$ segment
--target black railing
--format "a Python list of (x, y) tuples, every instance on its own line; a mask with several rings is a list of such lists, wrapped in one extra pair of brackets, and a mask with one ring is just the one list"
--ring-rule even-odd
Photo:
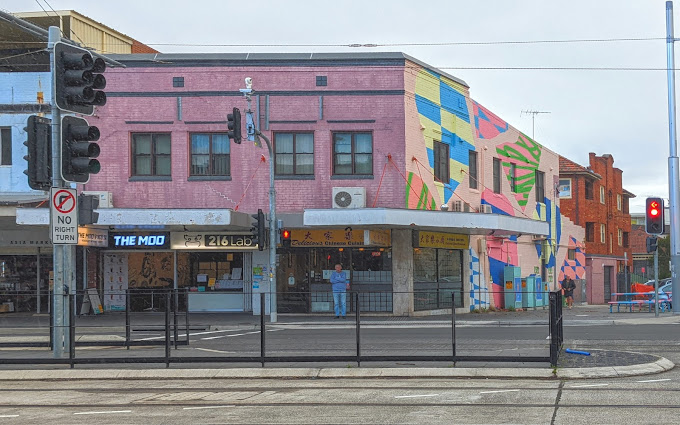
[[(125, 311), (125, 341), (114, 340), (98, 341), (76, 341), (77, 331), (87, 327), (77, 324), (75, 309), (71, 309), (68, 331), (70, 344), (66, 346), (68, 358), (27, 358), (25, 352), (16, 357), (3, 356), (0, 360), (0, 364), (70, 364), (72, 368), (77, 364), (135, 363), (164, 363), (169, 368), (171, 363), (260, 363), (263, 367), (268, 363), (285, 363), (308, 362), (322, 363), (337, 362), (355, 362), (359, 367), (364, 362), (406, 361), (421, 362), (506, 362), (531, 362), (548, 363), (555, 367), (563, 344), (562, 297), (559, 291), (549, 292), (549, 327), (550, 337), (549, 352), (544, 355), (459, 355), (460, 344), (457, 339), (456, 324), (456, 309), (451, 310), (451, 332), (449, 354), (412, 355), (366, 355), (362, 353), (362, 306), (360, 293), (354, 291), (349, 294), (354, 305), (355, 321), (355, 355), (271, 355), (267, 353), (267, 328), (265, 314), (260, 314), (259, 327), (254, 323), (253, 333), (259, 333), (259, 356), (251, 355), (235, 356), (231, 355), (209, 356), (181, 355), (191, 353), (183, 351), (180, 355), (173, 355), (172, 346), (188, 345), (190, 340), (189, 313), (184, 313), (186, 337), (182, 340), (179, 336), (179, 324), (178, 300), (189, 295), (185, 291), (167, 290), (164, 294), (163, 304), (165, 308), (162, 314), (144, 313), (131, 314), (129, 306)], [(151, 356), (145, 351), (124, 357), (110, 357), (106, 355), (95, 357), (79, 356), (76, 348), (88, 345), (124, 346), (129, 349), (131, 345), (164, 347), (163, 356)], [(162, 317), (162, 323), (146, 321), (146, 330), (152, 329), (159, 335), (151, 338), (133, 338), (132, 318), (140, 315), (155, 320)], [(260, 312), (266, 313), (266, 294), (262, 293), (259, 298)], [(78, 294), (70, 294), (65, 297), (72, 303)], [(451, 305), (456, 305), (456, 294), (451, 294)], [(128, 291), (124, 296), (128, 302), (131, 296)], [(22, 346), (43, 346), (48, 344), (27, 345), (25, 342)], [(256, 353), (252, 348), (242, 351)], [(416, 351), (419, 347), (410, 347)]]

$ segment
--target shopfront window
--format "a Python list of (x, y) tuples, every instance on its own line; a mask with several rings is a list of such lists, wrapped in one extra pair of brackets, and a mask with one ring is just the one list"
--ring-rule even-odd
[(454, 249), (428, 248), (414, 248), (414, 310), (427, 310), (443, 308), (451, 308), (452, 302), (452, 295), (455, 294), (455, 307), (463, 307), (463, 289), (462, 250)]
[[(40, 262), (40, 271), (38, 271), (38, 264), (37, 255), (9, 255), (0, 257), (0, 313), (17, 312), (38, 312), (38, 303), (40, 303), (40, 312), (47, 312), (49, 300), (49, 275), (52, 268), (52, 255), (41, 255)], [(38, 274), (40, 278), (40, 283), (38, 287)]]
[(189, 283), (190, 291), (205, 292), (216, 291), (239, 292), (243, 291), (243, 253), (214, 252), (214, 253), (189, 253), (190, 280)]

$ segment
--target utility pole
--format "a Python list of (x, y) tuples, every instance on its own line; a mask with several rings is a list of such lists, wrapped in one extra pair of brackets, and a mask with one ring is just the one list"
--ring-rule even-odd
[(552, 112), (546, 111), (526, 110), (521, 112), (521, 116), (523, 114), (532, 115), (532, 139), (535, 140), (535, 116), (538, 114), (549, 114)]
[[(666, 1), (667, 52), (668, 107), (669, 127), (669, 153), (668, 162), (670, 229), (670, 240), (672, 295), (680, 296), (680, 283), (678, 273), (680, 269), (680, 211), (678, 203), (680, 199), (680, 191), (679, 182), (680, 178), (679, 167), (679, 162), (677, 154), (677, 140), (675, 116), (676, 112), (675, 101), (674, 47), (673, 10), (673, 1)], [(680, 315), (680, 309), (674, 308), (673, 315)]]
[[(269, 280), (270, 302), (270, 322), (274, 323), (277, 322), (276, 254), (277, 242), (276, 233), (277, 229), (276, 208), (275, 174), (274, 153), (270, 140), (255, 127), (255, 122), (251, 108), (252, 96), (255, 92), (252, 88), (252, 78), (248, 77), (245, 80), (246, 88), (238, 90), (243, 93), (248, 103), (248, 108), (246, 111), (246, 118), (247, 140), (255, 142), (255, 146), (261, 147), (259, 140), (260, 137), (265, 140), (269, 153), (270, 176), (269, 199), (269, 211), (270, 215), (269, 220)], [(260, 314), (265, 315), (264, 310)]]

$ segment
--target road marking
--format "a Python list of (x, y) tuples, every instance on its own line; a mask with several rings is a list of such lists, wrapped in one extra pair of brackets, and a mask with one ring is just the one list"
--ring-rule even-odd
[(433, 397), (441, 395), (439, 394), (429, 394), (425, 395), (409, 395), (399, 396), (395, 396), (395, 398), (408, 398), (427, 397)]
[(581, 315), (576, 315), (576, 317), (587, 317), (590, 315), (584, 314), (579, 314)]
[(637, 381), (635, 382), (642, 383), (661, 382), (664, 381), (671, 381), (671, 379), (669, 378), (664, 378), (666, 379), (662, 379), (646, 380)]
[(16, 415), (0, 415), (0, 418), (12, 418), (20, 416), (18, 414)]
[(514, 392), (518, 392), (521, 390), (517, 389), (511, 389), (507, 390), (503, 390), (487, 391), (483, 391), (479, 393), (481, 394), (488, 394), (495, 393)]
[(607, 386), (610, 384), (606, 383), (601, 383), (603, 384), (593, 384), (575, 385), (567, 387), (569, 388), (577, 388), (592, 387), (596, 387)]
[[(215, 336), (211, 337), (201, 338), (201, 340), (210, 340), (223, 338), (241, 336), (252, 334), (258, 334), (260, 333), (259, 329), (258, 331), (248, 332), (236, 334), (225, 335)], [(284, 329), (282, 329), (270, 329), (265, 331), (270, 332), (280, 331)]]
[[(220, 333), (229, 332), (240, 331), (243, 329), (230, 329), (228, 330), (207, 331), (205, 332), (190, 333), (190, 336), (202, 335), (207, 334)], [(163, 336), (152, 337), (139, 339), (136, 339), (136, 341), (142, 341), (158, 339), (163, 339), (165, 338), (164, 334)], [(184, 335), (184, 334), (180, 332), (180, 335)]]
[(122, 410), (120, 411), (101, 411), (81, 412), (77, 412), (73, 414), (76, 415), (81, 415), (100, 414), (105, 414), (124, 413), (130, 413), (133, 411), (129, 410)]
[(182, 409), (184, 410), (191, 410), (208, 409), (227, 408), (235, 407), (235, 405), (224, 405), (222, 406), (208, 406), (190, 407), (186, 407)]
[(197, 351), (198, 350), (217, 353), (232, 354), (237, 353), (232, 351), (227, 351), (211, 349), (194, 347)]

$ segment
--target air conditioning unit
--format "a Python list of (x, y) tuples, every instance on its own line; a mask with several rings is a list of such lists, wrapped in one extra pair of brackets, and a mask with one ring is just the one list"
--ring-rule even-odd
[(470, 212), (470, 204), (466, 203), (464, 203), (463, 206), (463, 212)]
[(452, 211), (457, 212), (461, 212), (462, 210), (462, 201), (458, 200), (453, 202), (453, 206)]
[(483, 204), (480, 208), (482, 213), (488, 214), (492, 214), (493, 213), (492, 206), (487, 204)]
[(363, 187), (333, 187), (332, 192), (332, 202), (333, 208), (365, 208), (366, 189)]
[(99, 200), (99, 208), (113, 208), (113, 202), (112, 193), (107, 191), (84, 191), (80, 194), (85, 195), (93, 195), (98, 196)]
[(532, 241), (542, 241), (546, 239), (546, 237), (542, 235), (532, 235)]

